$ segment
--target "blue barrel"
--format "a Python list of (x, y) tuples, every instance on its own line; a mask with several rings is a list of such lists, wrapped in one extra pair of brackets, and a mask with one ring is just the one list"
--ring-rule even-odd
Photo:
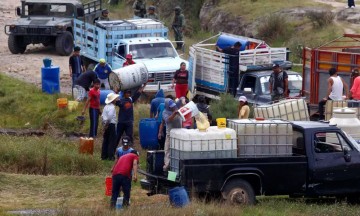
[(144, 118), (146, 119), (141, 119), (139, 123), (139, 129), (140, 143), (143, 149), (158, 149), (158, 145), (159, 146), (157, 137), (158, 137), (159, 124), (155, 118)]
[(173, 206), (178, 207), (183, 207), (189, 204), (190, 202), (188, 195), (184, 187), (182, 186), (180, 187), (176, 187), (169, 190), (169, 196), (170, 202)]
[(233, 46), (236, 42), (240, 42), (242, 45), (240, 49), (240, 51), (241, 51), (245, 50), (248, 45), (249, 45), (249, 41), (248, 41), (244, 39), (229, 35), (222, 35), (224, 34), (220, 35), (216, 43), (216, 45), (222, 49), (227, 48), (225, 47)]
[(51, 67), (52, 59), (50, 58), (44, 58), (43, 61), (44, 67)]
[(110, 90), (100, 90), (100, 104), (104, 105), (105, 104), (105, 100), (106, 100), (108, 94), (110, 93), (114, 93), (114, 91)]
[(52, 66), (50, 67), (43, 67), (42, 66), (41, 71), (42, 91), (50, 94), (59, 93), (60, 93), (60, 70), (59, 66)]

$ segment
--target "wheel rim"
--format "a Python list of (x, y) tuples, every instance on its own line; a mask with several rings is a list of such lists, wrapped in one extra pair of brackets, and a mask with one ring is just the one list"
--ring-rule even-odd
[(236, 204), (244, 204), (248, 203), (249, 199), (248, 201), (248, 196), (245, 190), (239, 189), (234, 189), (236, 190), (232, 191), (230, 198), (231, 203)]

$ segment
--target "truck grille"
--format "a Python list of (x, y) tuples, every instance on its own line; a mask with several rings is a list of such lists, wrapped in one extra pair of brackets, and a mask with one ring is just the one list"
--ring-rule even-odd
[(172, 80), (174, 75), (175, 71), (173, 72), (160, 72), (154, 73), (154, 81), (156, 82), (160, 82), (158, 81), (162, 82), (164, 81), (168, 82)]
[(42, 30), (43, 29), (37, 28), (27, 28), (26, 31), (28, 34), (41, 34)]

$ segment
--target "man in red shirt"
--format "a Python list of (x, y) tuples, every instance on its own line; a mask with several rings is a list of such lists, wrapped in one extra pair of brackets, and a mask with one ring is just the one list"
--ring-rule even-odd
[(353, 84), (350, 91), (351, 95), (351, 97), (349, 97), (355, 100), (360, 100), (360, 80), (359, 71), (358, 69), (354, 69), (351, 76), (352, 76), (353, 80)]
[(88, 94), (88, 98), (82, 111), (82, 115), (84, 115), (87, 108), (90, 104), (89, 110), (90, 122), (90, 128), (89, 137), (96, 137), (97, 133), (99, 115), (101, 114), (100, 107), (100, 81), (101, 80), (97, 79), (92, 83), (94, 84), (93, 88), (91, 88)]
[(123, 64), (123, 67), (128, 66), (136, 63), (132, 60), (132, 55), (131, 54), (127, 54), (126, 56), (126, 60)]
[(115, 207), (117, 199), (120, 193), (120, 189), (121, 187), (124, 194), (123, 206), (128, 206), (130, 197), (131, 185), (131, 178), (135, 183), (137, 180), (137, 171), (139, 160), (139, 154), (136, 150), (132, 150), (130, 153), (122, 156), (117, 160), (112, 169), (112, 195), (110, 205), (111, 209)]

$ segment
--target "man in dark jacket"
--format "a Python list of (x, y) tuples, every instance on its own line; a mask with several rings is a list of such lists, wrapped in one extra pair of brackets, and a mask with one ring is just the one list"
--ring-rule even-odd
[(75, 88), (76, 88), (78, 92), (76, 100), (79, 101), (83, 101), (85, 97), (86, 97), (90, 87), (92, 84), (97, 78), (97, 74), (93, 71), (88, 69), (89, 70), (84, 73), (82, 73), (75, 81)]
[(154, 118), (156, 116), (158, 108), (160, 104), (165, 102), (165, 98), (164, 93), (162, 89), (160, 89), (156, 94), (154, 99), (151, 102), (150, 114), (150, 118)]

